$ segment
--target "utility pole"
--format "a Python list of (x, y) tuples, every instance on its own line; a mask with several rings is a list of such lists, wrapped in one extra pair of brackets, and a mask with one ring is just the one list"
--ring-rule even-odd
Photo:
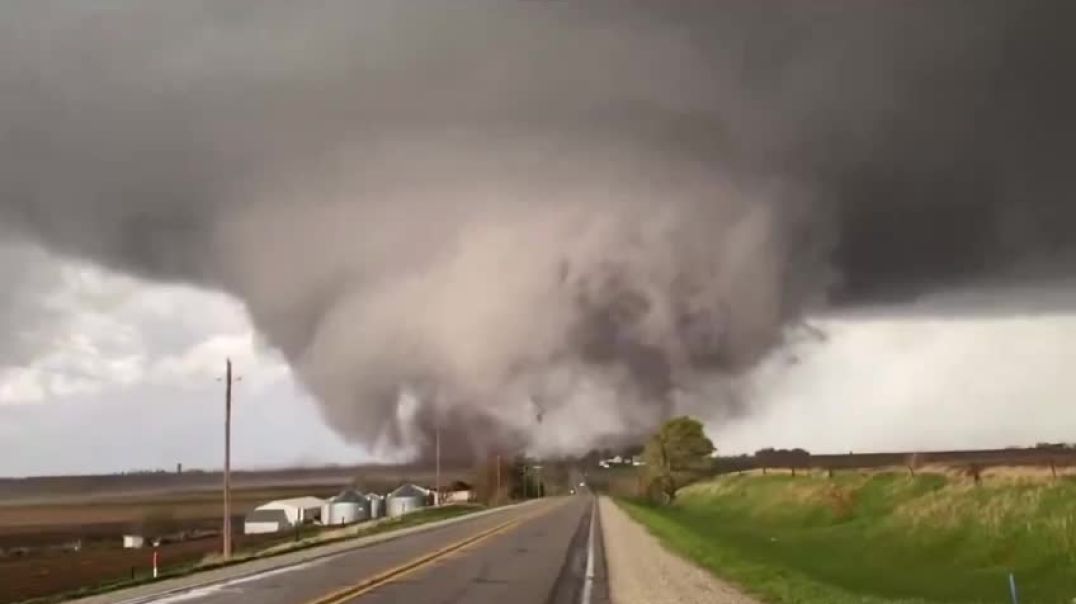
[(440, 417), (438, 414), (437, 419), (435, 439), (436, 459), (435, 482), (435, 506), (441, 505), (441, 462), (440, 432), (441, 428), (440, 421)]
[(230, 504), (230, 459), (231, 437), (231, 404), (232, 382), (232, 365), (231, 360), (227, 358), (226, 373), (225, 422), (225, 454), (223, 476), (223, 556), (225, 560), (230, 559), (232, 552), (232, 534)]
[(500, 474), (501, 466), (501, 458), (498, 454), (495, 461), (496, 467), (496, 480), (495, 484), (496, 486), (494, 494), (494, 500), (496, 501), (499, 497), (500, 492), (501, 488), (501, 478)]

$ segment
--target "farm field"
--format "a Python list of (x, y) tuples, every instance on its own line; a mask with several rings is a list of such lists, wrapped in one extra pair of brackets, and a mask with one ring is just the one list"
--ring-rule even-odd
[[(0, 603), (16, 602), (23, 599), (67, 591), (98, 583), (150, 575), (152, 549), (125, 550), (119, 547), (121, 535), (126, 532), (159, 531), (166, 534), (197, 531), (196, 538), (161, 545), (159, 550), (161, 567), (165, 569), (198, 561), (220, 550), (220, 501), (218, 492), (153, 496), (149, 498), (127, 497), (112, 501), (104, 500), (83, 504), (67, 502), (58, 504), (0, 505)], [(303, 494), (330, 495), (339, 490), (335, 485), (318, 488), (287, 488), (238, 491), (233, 494), (234, 526), (241, 532), (243, 514), (264, 501)], [(264, 546), (282, 537), (273, 535), (252, 537), (236, 535), (236, 547), (240, 549)]]
[[(125, 550), (120, 547), (122, 535), (130, 532), (184, 537), (159, 546), (161, 571), (192, 565), (220, 551), (221, 497), (218, 474), (211, 483), (194, 473), (185, 477), (130, 477), (53, 477), (0, 481), (0, 514), (0, 604), (6, 604), (151, 574), (152, 548)], [(308, 495), (323, 497), (334, 495), (353, 480), (362, 489), (386, 491), (405, 481), (432, 482), (432, 473), (425, 468), (388, 466), (362, 469), (361, 473), (351, 474), (338, 470), (304, 470), (246, 473), (232, 493), (233, 528), (241, 534), (243, 515), (266, 501)], [(291, 535), (235, 535), (236, 552), (255, 550), (296, 538)], [(441, 475), (445, 481), (464, 476), (462, 471), (445, 470)], [(92, 485), (81, 495), (74, 491), (78, 485)]]
[(682, 489), (674, 505), (662, 507), (622, 500), (622, 506), (672, 548), (767, 602), (808, 604), (879, 603), (960, 603), (1009, 601), (1009, 573), (1014, 574), (1022, 602), (1070, 602), (1076, 594), (1076, 479), (1024, 468), (996, 469), (976, 480), (962, 471), (933, 468), (928, 471), (843, 472), (830, 476), (825, 472), (730, 475)]

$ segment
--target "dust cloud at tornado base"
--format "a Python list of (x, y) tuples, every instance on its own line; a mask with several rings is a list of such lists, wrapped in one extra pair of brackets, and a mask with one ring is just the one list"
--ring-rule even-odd
[[(379, 2), (214, 2), (81, 5), (55, 2), (11, 3), (0, 9), (0, 236), (152, 279), (179, 280), (225, 291), (244, 301), (258, 329), (281, 350), (337, 432), (373, 448), (428, 447), (439, 423), (462, 457), (504, 447), (566, 453), (646, 432), (666, 415), (681, 411), (717, 417), (751, 411), (737, 396), (735, 377), (780, 345), (807, 310), (905, 300), (958, 285), (1048, 282), (1071, 275), (1076, 206), (1070, 202), (1074, 48), (1067, 32), (1074, 10), (1069, 3), (711, 2)], [(17, 325), (24, 302), (0, 305), (0, 325)]]

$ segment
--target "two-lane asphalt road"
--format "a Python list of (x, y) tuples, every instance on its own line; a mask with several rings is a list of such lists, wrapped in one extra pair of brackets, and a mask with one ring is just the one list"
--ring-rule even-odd
[(408, 602), (433, 603), (591, 604), (608, 602), (599, 521), (592, 496), (554, 498), (288, 567), (155, 598), (138, 599), (138, 603), (175, 604), (234, 604), (256, 602), (260, 604), (324, 604)]

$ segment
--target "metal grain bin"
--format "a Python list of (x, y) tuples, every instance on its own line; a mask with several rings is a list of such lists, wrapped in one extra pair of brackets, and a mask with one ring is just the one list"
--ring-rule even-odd
[(369, 512), (369, 517), (372, 519), (377, 519), (382, 517), (385, 513), (384, 506), (384, 497), (374, 493), (368, 493), (366, 496), (368, 502)]
[(390, 517), (396, 517), (425, 508), (428, 504), (428, 493), (424, 490), (414, 485), (403, 485), (389, 494), (386, 500), (387, 515)]
[(364, 521), (370, 517), (368, 499), (362, 494), (353, 490), (347, 490), (328, 500), (323, 507), (322, 516), (323, 525), (341, 525)]

